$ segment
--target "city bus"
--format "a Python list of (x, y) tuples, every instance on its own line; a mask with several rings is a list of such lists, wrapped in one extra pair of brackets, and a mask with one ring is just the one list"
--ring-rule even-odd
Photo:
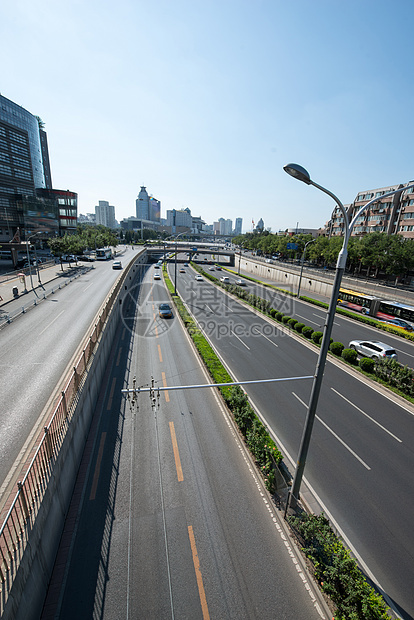
[(387, 300), (363, 293), (354, 291), (349, 289), (340, 288), (337, 304), (346, 308), (369, 316), (380, 320), (395, 319), (402, 319), (406, 321), (414, 323), (414, 307), (394, 300)]
[(107, 247), (108, 248), (101, 248), (96, 250), (96, 260), (107, 260), (112, 258), (112, 252), (111, 248)]

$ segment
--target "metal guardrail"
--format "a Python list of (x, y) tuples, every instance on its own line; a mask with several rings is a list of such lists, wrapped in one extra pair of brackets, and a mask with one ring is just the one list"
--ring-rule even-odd
[(109, 295), (96, 324), (91, 332), (67, 382), (62, 389), (58, 403), (51, 412), (50, 422), (44, 429), (43, 435), (24, 476), (17, 484), (17, 491), (7, 512), (0, 530), (0, 578), (1, 584), (0, 613), (2, 614), (18, 570), (21, 559), (30, 539), (30, 535), (51, 478), (58, 455), (74, 417), (76, 410), (77, 395), (86, 377), (85, 373), (92, 358), (96, 345), (119, 292), (129, 272), (129, 268), (124, 273)]

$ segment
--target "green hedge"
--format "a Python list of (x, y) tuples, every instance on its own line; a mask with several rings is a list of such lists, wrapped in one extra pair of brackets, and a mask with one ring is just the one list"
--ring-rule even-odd
[(370, 358), (364, 357), (359, 360), (359, 366), (363, 371), (371, 374), (374, 372), (375, 368), (375, 360), (374, 360)]
[(288, 517), (288, 521), (298, 536), (304, 552), (312, 563), (315, 576), (320, 584), (322, 591), (326, 593), (336, 606), (335, 620), (389, 620), (388, 609), (383, 599), (367, 582), (357, 564), (341, 541), (331, 528), (328, 520), (323, 514), (318, 516), (304, 514), (299, 517)]
[(323, 336), (323, 332), (319, 331), (313, 331), (313, 334), (312, 332), (311, 337), (314, 343), (319, 345), (321, 343)]
[(342, 352), (342, 358), (349, 363), (355, 365), (357, 362), (357, 353), (354, 349), (348, 348), (344, 348)]
[(314, 331), (310, 326), (305, 326), (302, 330), (302, 335), (309, 339), (311, 338)]
[(332, 342), (330, 345), (330, 351), (335, 355), (339, 357), (340, 357), (345, 347), (344, 346), (341, 342)]

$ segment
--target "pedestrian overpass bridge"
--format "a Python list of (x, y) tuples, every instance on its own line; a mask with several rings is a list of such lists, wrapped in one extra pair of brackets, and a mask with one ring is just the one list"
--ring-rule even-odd
[[(229, 248), (222, 245), (218, 245), (189, 242), (177, 242), (172, 239), (157, 245), (146, 245), (147, 254), (149, 258), (157, 259), (162, 258), (165, 254), (177, 251), (177, 262), (185, 262), (191, 260), (202, 263), (209, 258), (215, 262), (222, 262), (229, 266), (235, 266), (235, 252)], [(180, 258), (179, 254), (185, 254), (186, 256)], [(199, 256), (202, 256), (201, 261)]]

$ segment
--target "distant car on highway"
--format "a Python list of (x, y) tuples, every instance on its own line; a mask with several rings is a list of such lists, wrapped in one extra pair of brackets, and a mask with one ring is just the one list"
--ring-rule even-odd
[(195, 278), (196, 281), (203, 281), (203, 277), (200, 275), (196, 275)]
[(155, 273), (154, 276), (154, 280), (161, 280), (161, 277), (159, 273)]
[(220, 281), (223, 283), (230, 283), (230, 281), (229, 277), (225, 276), (224, 276), (220, 278)]
[(162, 318), (170, 318), (173, 316), (171, 307), (166, 303), (161, 303), (163, 304), (159, 304), (158, 311), (159, 309), (159, 316)]
[(186, 273), (185, 269), (184, 268), (180, 268), (179, 272), (182, 273)]
[(401, 328), (405, 330), (410, 332), (414, 331), (414, 329), (412, 325), (406, 321), (402, 320), (404, 319), (400, 319), (394, 318), (396, 319), (384, 319), (379, 322), (383, 323), (388, 324), (388, 325)]
[(120, 261), (114, 261), (112, 265), (112, 269), (122, 269), (122, 262)]
[(236, 285), (241, 286), (246, 286), (246, 285), (245, 281), (241, 279), (237, 279), (235, 282)]
[(222, 267), (218, 265), (216, 265), (215, 268), (217, 271), (221, 271), (222, 269)]
[(354, 340), (349, 343), (349, 348), (356, 350), (359, 355), (365, 357), (369, 357), (373, 359), (377, 359), (386, 358), (397, 360), (397, 353), (395, 349), (384, 343), (379, 341)]

